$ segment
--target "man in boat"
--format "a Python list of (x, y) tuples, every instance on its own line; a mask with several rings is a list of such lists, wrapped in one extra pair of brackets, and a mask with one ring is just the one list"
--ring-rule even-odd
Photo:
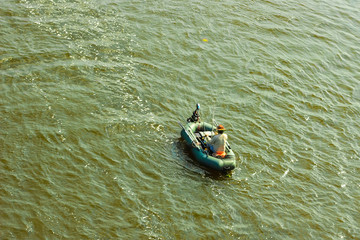
[(226, 130), (223, 125), (218, 125), (217, 128), (217, 134), (211, 138), (211, 139), (208, 143), (208, 145), (210, 149), (213, 153), (213, 156), (218, 157), (222, 157), (223, 159), (226, 155), (225, 151), (225, 147), (227, 142), (228, 136), (223, 132)]
[(200, 121), (200, 105), (198, 102), (196, 105), (196, 108), (191, 117), (186, 120), (189, 122), (196, 122)]

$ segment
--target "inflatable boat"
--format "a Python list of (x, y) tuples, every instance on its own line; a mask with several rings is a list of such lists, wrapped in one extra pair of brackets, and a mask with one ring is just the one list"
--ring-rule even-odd
[[(225, 149), (225, 154), (220, 156), (210, 150), (210, 147), (207, 143), (211, 138), (215, 136), (216, 126), (205, 122), (201, 122), (198, 112), (195, 110), (192, 117), (190, 117), (185, 125), (179, 123), (182, 128), (181, 133), (181, 137), (185, 140), (187, 144), (191, 149), (191, 151), (196, 161), (205, 166), (214, 170), (221, 171), (229, 171), (233, 170), (236, 166), (236, 157), (230, 146), (228, 142), (226, 142)], [(197, 104), (197, 109), (201, 108)]]

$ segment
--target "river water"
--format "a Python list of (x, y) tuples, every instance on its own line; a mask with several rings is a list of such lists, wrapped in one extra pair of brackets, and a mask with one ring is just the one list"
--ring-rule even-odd
[[(360, 239), (360, 123), (360, 2), (356, 0), (316, 0), (294, 1), (275, 0), (215, 1), (141, 0), (131, 1), (109, 0), (2, 0), (0, 4), (0, 89), (1, 93), (0, 112), (0, 239)], [(214, 173), (198, 165), (192, 158), (180, 134), (179, 120), (183, 124), (195, 108), (195, 103), (201, 103), (202, 120), (210, 122), (215, 119), (228, 129), (229, 142), (237, 156), (237, 168), (229, 175)]]

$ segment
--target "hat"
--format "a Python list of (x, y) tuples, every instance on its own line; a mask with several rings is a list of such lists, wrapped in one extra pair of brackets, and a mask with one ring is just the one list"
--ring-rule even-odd
[(223, 125), (218, 125), (217, 128), (217, 130), (221, 131), (225, 131), (226, 130)]

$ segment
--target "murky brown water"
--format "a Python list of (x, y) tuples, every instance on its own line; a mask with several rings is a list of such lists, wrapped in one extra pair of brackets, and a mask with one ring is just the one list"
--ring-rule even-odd
[[(360, 98), (360, 12), (359, 1), (144, 1), (134, 1), (6, 0), (0, 2), (0, 67), (1, 71), (0, 134), (0, 239), (359, 239), (360, 186), (359, 182)], [(203, 119), (210, 121), (214, 118), (228, 128), (229, 141), (238, 158), (238, 166), (231, 176), (218, 175), (200, 167), (190, 157), (184, 143), (180, 138), (178, 121), (184, 121), (192, 112), (197, 102), (201, 103)]]

